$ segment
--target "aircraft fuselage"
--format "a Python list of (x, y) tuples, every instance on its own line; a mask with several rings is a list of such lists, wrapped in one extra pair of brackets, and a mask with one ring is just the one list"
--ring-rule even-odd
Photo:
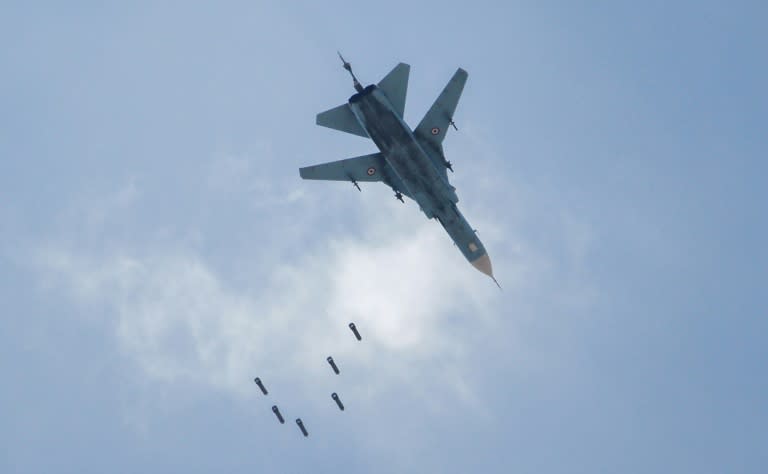
[(479, 270), (490, 275), (490, 261), (483, 245), (472, 228), (456, 206), (458, 199), (455, 189), (448, 181), (444, 171), (438, 169), (419, 142), (411, 129), (393, 108), (384, 94), (373, 84), (349, 98), (349, 104), (355, 116), (382, 154), (404, 189), (399, 190), (414, 199), (428, 218), (438, 219), (465, 257)]

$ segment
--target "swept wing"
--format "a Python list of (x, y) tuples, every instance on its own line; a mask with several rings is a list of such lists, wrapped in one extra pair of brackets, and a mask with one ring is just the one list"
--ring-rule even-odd
[(303, 179), (318, 180), (330, 180), (360, 182), (372, 182), (381, 181), (408, 197), (412, 197), (405, 189), (397, 175), (392, 171), (381, 153), (374, 153), (366, 155), (300, 168), (300, 175)]
[(461, 95), (468, 76), (468, 73), (463, 69), (459, 68), (448, 83), (414, 131), (414, 133), (419, 140), (433, 148), (442, 152), (441, 144), (445, 137), (447, 129), (452, 121), (457, 104)]

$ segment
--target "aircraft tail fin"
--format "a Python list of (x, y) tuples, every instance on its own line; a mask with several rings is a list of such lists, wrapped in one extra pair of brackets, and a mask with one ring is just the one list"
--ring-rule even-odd
[(400, 117), (403, 117), (408, 85), (410, 66), (404, 63), (398, 63), (378, 84), (378, 88), (385, 94), (395, 111), (399, 113)]
[(316, 120), (317, 125), (322, 126), (368, 138), (368, 134), (361, 126), (347, 103), (323, 112), (317, 115)]
[(454, 113), (468, 76), (468, 73), (460, 67), (455, 73), (414, 131), (416, 136), (436, 149), (441, 149), (441, 144), (444, 139), (448, 126), (452, 124)]

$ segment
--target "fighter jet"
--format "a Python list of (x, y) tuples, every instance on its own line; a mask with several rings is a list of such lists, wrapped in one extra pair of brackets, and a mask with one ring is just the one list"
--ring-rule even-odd
[(457, 207), (458, 199), (455, 188), (449, 182), (447, 170), (453, 171), (452, 165), (444, 156), (442, 144), (449, 126), (456, 127), (453, 121), (454, 112), (468, 76), (467, 72), (459, 67), (424, 117), (414, 130), (403, 119), (410, 68), (408, 64), (400, 63), (378, 83), (363, 87), (353, 73), (351, 65), (339, 54), (344, 67), (351, 75), (356, 93), (349, 98), (348, 102), (317, 115), (316, 124), (371, 139), (380, 152), (301, 168), (300, 175), (303, 179), (349, 181), (360, 191), (359, 182), (380, 181), (392, 188), (396, 198), (402, 202), (405, 196), (415, 201), (427, 218), (439, 221), (464, 256), (476, 269), (494, 279), (490, 258), (478, 236)]

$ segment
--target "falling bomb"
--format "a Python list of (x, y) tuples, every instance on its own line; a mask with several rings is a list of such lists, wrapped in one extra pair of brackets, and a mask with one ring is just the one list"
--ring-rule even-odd
[(300, 429), (303, 435), (306, 437), (308, 436), (308, 433), (301, 419), (297, 417), (296, 422), (296, 423)]
[(281, 424), (284, 424), (285, 421), (276, 404), (272, 408), (272, 410), (275, 414), (278, 420)]
[(335, 392), (331, 394), (332, 399), (335, 401), (338, 407), (341, 411), (344, 411), (345, 408), (338, 395)]
[(330, 355), (328, 358), (327, 356), (327, 361), (330, 365), (334, 372), (334, 373), (338, 375), (340, 372), (332, 357)]
[(264, 395), (267, 395), (268, 393), (267, 389), (265, 387), (259, 377), (255, 377), (254, 381), (260, 389)]
[(358, 341), (361, 341), (361, 336), (358, 331), (355, 324), (352, 321), (350, 324), (349, 322), (349, 327)]

